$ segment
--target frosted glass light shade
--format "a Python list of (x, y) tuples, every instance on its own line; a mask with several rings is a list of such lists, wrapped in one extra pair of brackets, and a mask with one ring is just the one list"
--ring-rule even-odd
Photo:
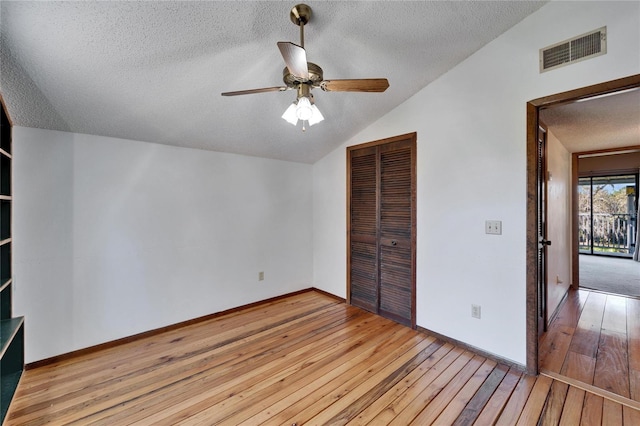
[(296, 108), (297, 106), (295, 100), (287, 109), (282, 116), (283, 119), (295, 126), (296, 125), (298, 120), (296, 112)]
[(297, 118), (301, 120), (308, 121), (313, 115), (313, 111), (311, 107), (312, 105), (307, 97), (300, 97), (298, 100), (296, 111)]
[(319, 110), (315, 105), (311, 105), (311, 109), (313, 113), (311, 117), (308, 121), (309, 125), (311, 126), (324, 120), (323, 116)]

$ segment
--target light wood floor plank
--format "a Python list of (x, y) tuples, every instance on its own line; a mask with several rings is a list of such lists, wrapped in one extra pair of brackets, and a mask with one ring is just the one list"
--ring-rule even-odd
[[(176, 423), (197, 415), (203, 410), (221, 403), (234, 396), (243, 389), (250, 387), (257, 383), (262, 384), (284, 379), (291, 371), (292, 366), (303, 365), (309, 357), (321, 347), (332, 347), (337, 344), (337, 350), (346, 348), (351, 344), (350, 335), (355, 326), (351, 326), (329, 334), (318, 340), (304, 340), (304, 345), (292, 351), (283, 351), (273, 352), (273, 356), (256, 363), (251, 360), (228, 371), (228, 377), (220, 384), (203, 392), (201, 384), (197, 382), (192, 382), (180, 388), (181, 398), (184, 402), (164, 410), (157, 415), (144, 419), (140, 424), (147, 424), (161, 419)], [(370, 336), (380, 324), (376, 318), (369, 318), (369, 322), (363, 322), (363, 336)], [(185, 387), (189, 392), (188, 399), (183, 396)], [(216, 377), (215, 372), (211, 372), (211, 376)], [(319, 356), (326, 355), (323, 350)]]
[(572, 341), (575, 330), (575, 326), (568, 326), (558, 324), (551, 328), (543, 336), (539, 348), (540, 364), (552, 371), (560, 372), (565, 361), (565, 356), (568, 351)]
[[(425, 406), (419, 414), (413, 419), (412, 424), (417, 425), (431, 424), (435, 422), (438, 424), (449, 425), (453, 423), (477, 389), (486, 378), (493, 366), (486, 368), (476, 378), (476, 374), (486, 359), (477, 355), (472, 358), (458, 374), (451, 380), (445, 386), (429, 404)], [(463, 393), (463, 388), (469, 384), (467, 392)], [(447, 414), (444, 410), (448, 410)]]
[(638, 410), (631, 408), (627, 406), (622, 406), (623, 412), (623, 423), (626, 425), (640, 425), (640, 410)]
[(598, 346), (600, 335), (606, 300), (606, 295), (600, 293), (590, 292), (583, 309), (575, 331), (573, 332), (574, 337), (570, 346), (569, 350), (580, 354), (595, 358), (597, 354)]
[[(212, 352), (203, 361), (201, 357), (205, 354), (191, 350), (192, 357), (181, 358), (180, 356), (170, 357), (174, 361), (166, 362), (162, 374), (158, 374), (155, 370), (140, 370), (135, 373), (136, 380), (129, 381), (130, 386), (121, 386), (122, 377), (83, 389), (86, 394), (90, 388), (95, 392), (109, 396), (105, 399), (93, 397), (94, 409), (101, 406), (101, 411), (112, 406), (118, 406), (124, 401), (128, 401), (134, 398), (139, 394), (146, 395), (150, 389), (166, 386), (171, 386), (175, 383), (180, 383), (182, 389), (186, 384), (195, 380), (206, 380), (206, 371), (202, 371), (202, 367), (211, 365), (211, 361), (222, 362), (225, 358), (216, 356), (216, 348), (212, 348)], [(62, 403), (58, 400), (56, 417), (69, 422), (81, 412), (77, 408), (82, 406), (82, 396), (67, 400)], [(238, 374), (234, 365), (225, 367), (222, 371), (227, 371), (231, 374)], [(251, 359), (255, 361), (263, 358), (258, 356)], [(325, 334), (330, 335), (329, 330)]]
[(610, 400), (604, 399), (603, 403), (602, 420), (602, 425), (623, 425), (622, 409), (622, 405), (614, 402)]
[[(564, 314), (564, 321), (550, 323), (549, 330), (540, 339), (541, 358), (540, 366), (541, 370), (554, 372), (587, 385), (593, 385), (608, 392), (638, 401), (640, 396), (640, 372), (634, 368), (640, 368), (640, 299), (631, 298), (583, 290), (577, 291), (570, 290), (565, 302), (561, 307), (558, 319)], [(569, 327), (578, 312), (576, 330), (572, 333)], [(571, 334), (571, 343), (567, 349), (566, 340)], [(590, 389), (586, 386), (577, 385), (583, 390)], [(595, 331), (599, 322), (599, 331)], [(558, 369), (561, 360), (563, 366)]]
[[(340, 364), (324, 371), (318, 371), (320, 377), (316, 379), (312, 376), (307, 377), (296, 386), (275, 394), (255, 404), (255, 408), (260, 410), (253, 415), (253, 410), (243, 413), (244, 418), (231, 418), (227, 420), (241, 424), (251, 425), (262, 423), (291, 405), (331, 382), (336, 386), (336, 380), (347, 380), (348, 374), (356, 374), (385, 358), (385, 349), (391, 346), (399, 348), (411, 340), (411, 333), (404, 333), (401, 329), (393, 338), (389, 336), (374, 347), (363, 352), (356, 357), (351, 357), (346, 361), (340, 360)], [(435, 342), (428, 346), (430, 352), (442, 347), (442, 342), (437, 342)], [(271, 399), (277, 400), (271, 404)]]
[(365, 425), (372, 421), (374, 417), (386, 407), (412, 387), (415, 382), (434, 366), (447, 354), (454, 348), (451, 344), (444, 344), (426, 360), (410, 373), (402, 380), (374, 401), (349, 422), (348, 425)]
[(553, 380), (545, 376), (538, 376), (534, 386), (528, 399), (516, 424), (524, 426), (527, 425), (535, 424), (540, 417), (548, 396)]
[[(367, 362), (362, 362), (350, 370), (349, 374), (340, 375), (316, 388), (312, 389), (312, 392), (305, 392), (303, 398), (296, 397), (290, 401), (285, 401), (285, 405), (269, 411), (273, 411), (269, 419), (268, 424), (292, 424), (299, 421), (295, 419), (309, 418), (323, 409), (321, 407), (317, 410), (310, 410), (309, 407), (317, 407), (322, 404), (330, 405), (332, 401), (327, 397), (333, 390), (347, 388), (358, 380), (353, 377), (366, 377), (366, 372), (371, 368), (371, 364), (375, 366), (388, 364), (393, 358), (408, 351), (413, 349), (418, 344), (420, 339), (417, 339), (403, 345), (397, 346), (395, 351), (385, 351), (377, 353), (375, 357), (371, 357)], [(294, 402), (291, 404), (287, 402)]]
[(402, 426), (410, 424), (426, 406), (430, 404), (443, 389), (450, 382), (467, 366), (474, 356), (471, 352), (465, 351), (440, 375), (434, 381), (424, 388), (420, 394), (399, 413), (388, 425)]
[(467, 425), (472, 423), (477, 417), (489, 398), (508, 370), (506, 366), (502, 365), (498, 366), (493, 360), (486, 360), (483, 364), (457, 395), (454, 400), (449, 403), (440, 415), (435, 421), (436, 424), (454, 424)]
[(513, 370), (509, 370), (502, 380), (497, 388), (485, 405), (477, 418), (473, 424), (478, 426), (490, 424), (492, 425), (496, 423), (515, 388), (524, 374)]
[(422, 393), (424, 389), (432, 383), (454, 362), (465, 352), (459, 348), (453, 348), (450, 352), (445, 355), (441, 360), (415, 382), (400, 396), (391, 402), (372, 419), (368, 424), (372, 425), (381, 424), (388, 424), (410, 404), (415, 399)]
[(627, 318), (627, 338), (629, 369), (630, 397), (635, 400), (640, 401), (640, 299), (630, 298), (626, 298)]
[[(248, 389), (240, 390), (222, 403), (209, 406), (196, 416), (190, 418), (188, 423), (193, 421), (197, 425), (199, 420), (208, 421), (224, 421), (232, 424), (236, 424), (257, 413), (263, 408), (270, 406), (281, 398), (280, 391), (289, 392), (294, 389), (325, 377), (329, 373), (345, 363), (350, 359), (360, 355), (366, 351), (370, 355), (375, 349), (378, 343), (384, 341), (388, 332), (382, 325), (375, 329), (375, 334), (368, 338), (359, 340), (350, 347), (333, 347), (326, 353), (320, 353), (315, 357), (308, 357), (304, 362), (301, 369), (283, 379), (275, 380), (261, 380), (259, 384), (255, 385)], [(371, 356), (360, 361), (363, 365), (371, 361)], [(426, 345), (432, 343), (434, 339), (430, 341), (426, 340), (420, 343)], [(313, 361), (319, 355), (323, 355), (317, 363)], [(390, 322), (384, 326), (391, 326)]]
[(513, 426), (518, 420), (531, 394), (531, 392), (536, 382), (536, 377), (525, 375), (523, 375), (511, 395), (503, 411), (497, 421), (496, 424), (500, 426)]
[[(351, 413), (348, 409), (351, 405), (356, 403), (371, 389), (377, 385), (385, 382), (388, 377), (396, 375), (398, 370), (403, 371), (407, 363), (412, 363), (417, 365), (426, 358), (425, 350), (429, 351), (429, 346), (421, 343), (394, 360), (386, 365), (377, 368), (373, 367), (368, 369), (361, 377), (334, 393), (329, 396), (333, 402), (322, 411), (304, 422), (310, 421), (313, 424), (343, 424), (350, 420), (352, 415), (357, 413)], [(311, 411), (306, 410), (308, 414)]]
[[(317, 292), (309, 291), (239, 310), (190, 325), (26, 371), (4, 425), (72, 425), (255, 425), (330, 424), (335, 425), (432, 424), (544, 424), (548, 422), (618, 425), (638, 423), (637, 403), (610, 393), (594, 394), (594, 387), (576, 387), (558, 378), (526, 375), (467, 350), (345, 304)], [(572, 297), (574, 305), (558, 314), (565, 327), (581, 322), (580, 311), (596, 312), (600, 297), (583, 291)], [(595, 361), (583, 353), (570, 351), (560, 370), (586, 381), (593, 376)], [(600, 321), (606, 326), (602, 334), (621, 333), (622, 323), (614, 314), (610, 319), (603, 313)], [(629, 349), (628, 364), (636, 366), (634, 330), (624, 334)], [(636, 306), (626, 301), (626, 330), (634, 325)], [(552, 354), (559, 346), (570, 348), (563, 336), (547, 347)], [(629, 384), (635, 379), (630, 368)]]
[(629, 369), (627, 339), (627, 323), (626, 302), (623, 297), (608, 295), (606, 301), (598, 350), (593, 384), (598, 387), (628, 398), (630, 394), (629, 389)]
[(559, 424), (569, 387), (566, 383), (555, 381), (551, 384), (551, 388), (544, 407), (543, 411), (541, 424), (546, 425), (555, 425)]
[[(219, 366), (216, 370), (219, 380), (224, 381), (224, 375), (233, 376), (244, 363), (266, 362), (267, 358), (273, 351), (267, 349), (272, 345), (277, 345), (282, 350), (294, 350), (307, 344), (306, 339), (312, 336), (317, 339), (321, 339), (334, 333), (338, 327), (342, 327), (349, 318), (337, 321), (334, 315), (326, 317), (331, 321), (315, 320), (309, 324), (296, 327), (295, 332), (286, 333), (286, 339), (280, 334), (275, 341), (270, 339), (266, 342), (262, 341), (253, 350), (248, 347), (242, 346), (231, 352), (235, 356), (225, 361), (222, 354), (215, 357), (215, 365), (210, 360), (207, 366), (210, 370), (214, 365)], [(197, 383), (191, 393), (180, 384), (177, 392), (167, 391), (156, 394), (145, 395), (140, 398), (128, 401), (125, 405), (128, 411), (138, 411), (136, 415), (129, 419), (133, 420), (143, 418), (144, 413), (148, 416), (166, 405), (166, 401), (176, 397), (187, 398), (192, 394), (200, 394)], [(352, 324), (360, 324), (367, 318), (354, 316), (350, 318)], [(116, 421), (126, 413), (117, 413), (109, 419)], [(208, 379), (203, 375), (198, 378), (201, 382)]]
[[(393, 388), (401, 381), (411, 380), (407, 378), (413, 371), (420, 371), (419, 368), (426, 360), (432, 359), (434, 353), (440, 349), (443, 343), (439, 341), (432, 344), (391, 373), (383, 380), (378, 381), (377, 385), (369, 387), (365, 382), (364, 389), (370, 388), (367, 392), (354, 401), (349, 404), (325, 423), (332, 424), (344, 424), (354, 419), (360, 413), (383, 395)], [(377, 378), (373, 377), (371, 379), (376, 383)], [(382, 376), (387, 373), (381, 371)]]
[(574, 387), (569, 387), (560, 420), (559, 425), (562, 426), (570, 426), (579, 425), (582, 414), (585, 395), (585, 391)]
[(600, 396), (587, 392), (585, 396), (581, 418), (581, 425), (588, 426), (598, 426), (602, 425), (602, 419), (604, 398)]

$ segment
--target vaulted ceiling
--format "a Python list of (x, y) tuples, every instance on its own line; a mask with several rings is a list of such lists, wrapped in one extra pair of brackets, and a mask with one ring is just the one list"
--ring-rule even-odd
[(313, 92), (325, 120), (302, 133), (300, 124), (296, 128), (279, 117), (295, 98), (294, 90), (234, 97), (221, 97), (220, 92), (282, 85), (283, 60), (276, 45), (277, 41), (299, 42), (299, 28), (290, 22), (289, 11), (295, 3), (278, 1), (239, 2), (233, 1), (163, 2), (42, 2), (0, 1), (0, 91), (14, 125), (99, 135), (308, 163), (316, 161), (546, 3), (538, 1), (502, 1), (346, 2), (310, 1), (314, 14), (304, 32), (308, 60), (322, 66), (325, 79), (388, 78), (390, 86), (385, 93)]

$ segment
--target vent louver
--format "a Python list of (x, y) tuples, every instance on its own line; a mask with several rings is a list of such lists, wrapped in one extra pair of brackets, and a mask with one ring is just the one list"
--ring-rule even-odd
[(590, 32), (555, 44), (542, 49), (540, 49), (540, 72), (543, 72), (583, 60), (606, 54), (606, 27), (603, 27)]

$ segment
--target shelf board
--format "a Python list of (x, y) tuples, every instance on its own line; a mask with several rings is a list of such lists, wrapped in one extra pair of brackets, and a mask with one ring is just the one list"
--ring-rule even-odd
[(16, 334), (22, 325), (24, 321), (24, 317), (18, 317), (5, 320), (0, 320), (0, 359), (4, 356), (5, 352), (14, 338)]
[(12, 157), (12, 155), (6, 151), (4, 149), (0, 148), (0, 154), (1, 154), (11, 159)]
[(12, 201), (10, 200), (12, 200), (12, 196), (8, 195), (0, 195), (0, 200)]
[(9, 373), (3, 373), (2, 378), (0, 385), (0, 399), (1, 403), (0, 410), (0, 423), (4, 420), (8, 411), (10, 403), (16, 390), (22, 374), (22, 370), (17, 371)]
[(4, 289), (10, 285), (12, 281), (12, 279), (13, 278), (9, 277), (0, 282), (0, 292), (4, 291)]
[(10, 243), (11, 243), (12, 239), (11, 238), (7, 238), (3, 240), (0, 240), (0, 246)]

